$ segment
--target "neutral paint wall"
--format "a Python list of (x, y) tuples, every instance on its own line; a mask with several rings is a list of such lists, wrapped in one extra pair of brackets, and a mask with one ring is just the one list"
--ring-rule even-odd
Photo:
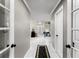
[(26, 8), (22, 1), (20, 0), (15, 0), (15, 30), (14, 28), (15, 32), (14, 30), (15, 36), (15, 45), (16, 43), (15, 51), (15, 57), (19, 57), (20, 58), (24, 57), (24, 56), (28, 50), (30, 45), (30, 26), (29, 22), (30, 18), (29, 13), (28, 13)]
[[(60, 7), (62, 4), (63, 6), (63, 56), (64, 58), (67, 57), (67, 50), (65, 46), (66, 46), (67, 42), (67, 0), (62, 0), (58, 6), (55, 10), (53, 14), (52, 15), (52, 20), (55, 21), (55, 16), (53, 16)], [(56, 42), (53, 42), (53, 46), (55, 43)], [(54, 28), (55, 29), (53, 26), (52, 29)], [(53, 41), (55, 40), (53, 39), (52, 39)], [(53, 31), (52, 30), (52, 32), (53, 32)], [(55, 33), (54, 32), (54, 34), (55, 34)]]

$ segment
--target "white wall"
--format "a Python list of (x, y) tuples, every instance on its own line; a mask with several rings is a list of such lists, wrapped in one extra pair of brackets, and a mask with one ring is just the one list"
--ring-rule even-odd
[(23, 0), (15, 0), (15, 45), (16, 43), (15, 52), (15, 57), (19, 57), (20, 58), (24, 57), (24, 56), (29, 48), (30, 44), (30, 24), (29, 23), (30, 17), (29, 13), (28, 13), (26, 8), (22, 1)]

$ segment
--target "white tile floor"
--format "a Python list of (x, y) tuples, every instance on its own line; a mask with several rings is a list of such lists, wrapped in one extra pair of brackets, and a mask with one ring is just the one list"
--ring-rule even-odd
[(49, 52), (51, 58), (58, 58), (58, 57), (55, 52), (54, 50), (51, 42), (52, 42), (50, 37), (38, 37), (34, 38), (31, 38), (30, 43), (30, 48), (25, 55), (24, 58), (35, 58), (37, 46), (38, 44), (41, 45), (47, 45)]

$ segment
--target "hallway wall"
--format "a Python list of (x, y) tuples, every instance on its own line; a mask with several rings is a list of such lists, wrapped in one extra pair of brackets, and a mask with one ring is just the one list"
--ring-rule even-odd
[(15, 45), (16, 43), (15, 52), (15, 57), (19, 58), (23, 58), (30, 46), (30, 23), (29, 25), (30, 16), (27, 9), (23, 3), (22, 0), (15, 0), (15, 33), (14, 31), (15, 35)]

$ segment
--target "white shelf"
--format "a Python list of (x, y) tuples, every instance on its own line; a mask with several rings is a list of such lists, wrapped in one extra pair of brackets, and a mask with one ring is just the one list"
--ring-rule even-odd
[(11, 29), (7, 27), (4, 27), (0, 28), (0, 30), (7, 30)]
[(25, 4), (31, 14), (31, 10), (29, 6), (26, 1), (27, 0), (22, 0), (24, 4)]
[(0, 2), (0, 7), (4, 8), (5, 10), (10, 11), (10, 9), (9, 9), (2, 4)]

